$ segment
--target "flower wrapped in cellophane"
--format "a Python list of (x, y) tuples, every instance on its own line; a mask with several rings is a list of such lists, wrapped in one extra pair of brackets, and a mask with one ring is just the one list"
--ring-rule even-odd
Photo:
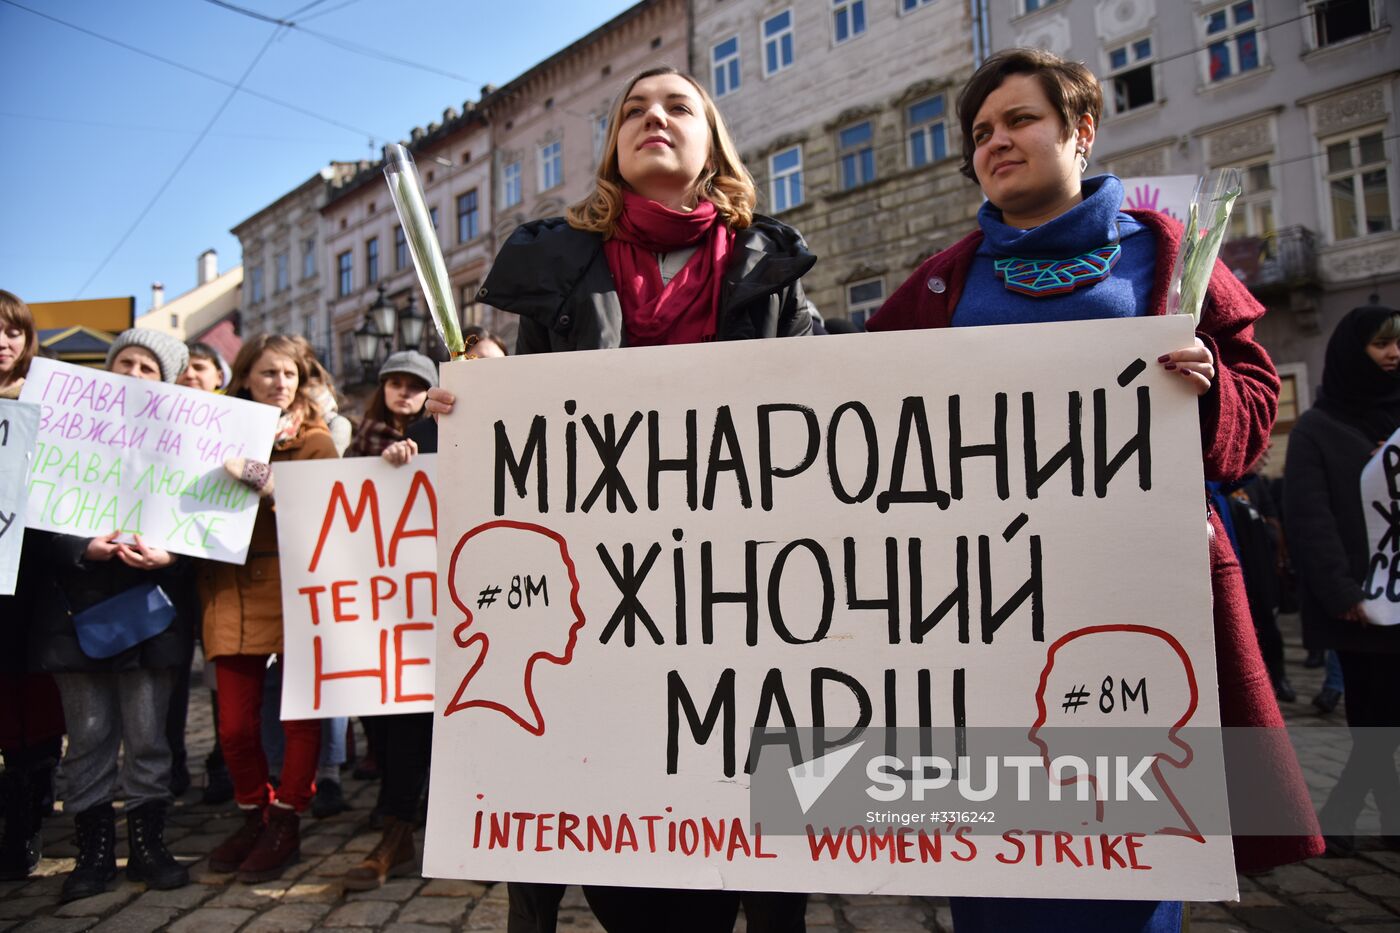
[(442, 250), (433, 228), (430, 213), (426, 205), (423, 187), (412, 156), (403, 145), (391, 144), (385, 147), (384, 172), (434, 324), (452, 359), (462, 358), (466, 351)]
[(1242, 172), (1237, 168), (1225, 168), (1213, 171), (1199, 179), (1188, 213), (1180, 248), (1174, 264), (1168, 296), (1168, 313), (1188, 314), (1199, 324), (1204, 299), (1221, 245), (1229, 225), (1229, 218), (1235, 202), (1242, 190)]

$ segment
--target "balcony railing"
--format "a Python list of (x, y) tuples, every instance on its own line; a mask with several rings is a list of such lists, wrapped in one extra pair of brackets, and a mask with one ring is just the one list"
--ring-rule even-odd
[(1318, 281), (1318, 268), (1314, 234), (1306, 227), (1295, 225), (1279, 230), (1265, 237), (1246, 237), (1229, 240), (1222, 244), (1220, 258), (1246, 286), (1256, 293), (1273, 293), (1314, 284)]

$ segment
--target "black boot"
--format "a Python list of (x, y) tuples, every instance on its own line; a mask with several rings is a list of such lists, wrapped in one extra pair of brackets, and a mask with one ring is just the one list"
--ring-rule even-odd
[(206, 775), (206, 785), (202, 793), (201, 802), (207, 805), (215, 805), (227, 803), (234, 798), (234, 788), (229, 773), (221, 758), (217, 764), (211, 763), (207, 766)]
[(129, 849), (127, 872), (128, 878), (133, 881), (145, 882), (150, 889), (165, 890), (181, 887), (189, 883), (189, 870), (177, 861), (167, 849), (163, 837), (166, 812), (166, 805), (160, 801), (145, 804), (129, 812), (127, 817)]
[(0, 794), (3, 798), (3, 807), (5, 823), (3, 835), (0, 839), (0, 881), (23, 880), (37, 868), (42, 856), (39, 815), (35, 806), (31, 775), (22, 767), (8, 767), (0, 776)]
[(61, 897), (65, 902), (96, 895), (107, 891), (117, 872), (115, 860), (115, 816), (111, 804), (107, 803), (79, 813), (75, 816), (76, 839), (79, 849), (76, 866), (71, 874), (63, 882)]

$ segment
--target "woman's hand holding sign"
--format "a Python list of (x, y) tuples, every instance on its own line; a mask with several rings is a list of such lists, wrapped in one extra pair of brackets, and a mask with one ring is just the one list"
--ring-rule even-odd
[(159, 569), (170, 565), (175, 559), (173, 555), (165, 549), (146, 545), (139, 535), (134, 535), (134, 545), (123, 543), (116, 540), (122, 532), (114, 531), (109, 534), (90, 539), (84, 551), (83, 559), (88, 562), (101, 562), (108, 561), (115, 557), (134, 569), (147, 570)]
[(134, 538), (135, 545), (119, 544), (116, 556), (124, 563), (133, 568), (143, 570), (154, 570), (169, 566), (174, 560), (174, 556), (163, 548), (145, 545), (138, 533)]
[(83, 554), (83, 560), (87, 562), (101, 562), (110, 560), (124, 546), (115, 540), (119, 535), (120, 531), (114, 531), (110, 534), (90, 539)]
[(1166, 370), (1176, 372), (1188, 381), (1197, 396), (1204, 396), (1209, 390), (1216, 374), (1214, 356), (1198, 336), (1192, 346), (1159, 356), (1158, 361)]
[(453, 411), (455, 404), (455, 396), (446, 390), (439, 387), (429, 389), (425, 406), (428, 412), (435, 416), (448, 415)]
[(396, 466), (402, 466), (411, 461), (418, 452), (418, 445), (413, 439), (405, 439), (391, 444), (384, 449), (382, 456), (385, 461)]

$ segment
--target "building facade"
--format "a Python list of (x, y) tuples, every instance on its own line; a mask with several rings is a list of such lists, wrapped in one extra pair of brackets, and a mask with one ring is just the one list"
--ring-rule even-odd
[[(611, 107), (628, 77), (647, 68), (667, 64), (686, 71), (689, 12), (686, 0), (644, 0), (483, 98), (482, 104), (492, 128), (494, 194), (496, 209), (492, 224), (494, 246), (499, 247), (518, 225), (532, 219), (562, 215), (569, 205), (583, 198), (591, 188), (605, 139)], [(481, 305), (471, 311), (477, 321), (503, 334), (513, 346), (516, 317)]]
[(1084, 62), (1101, 78), (1106, 106), (1093, 153), (1094, 166), (1123, 176), (1198, 175), (1227, 165), (1243, 168), (1244, 185), (1221, 256), (1269, 309), (1255, 331), (1285, 377), (1277, 433), (1283, 435), (1309, 403), (1321, 378), (1326, 339), (1344, 312), (1373, 298), (1400, 306), (1400, 185), (1392, 167), (1400, 153), (1395, 105), (1400, 87), (1400, 34), (1391, 31), (1399, 8), (1390, 0), (1014, 0), (996, 5), (990, 28), (993, 46), (1035, 45)]
[(708, 85), (758, 186), (760, 210), (799, 228), (820, 260), (802, 284), (824, 318), (848, 317), (859, 326), (921, 262), (971, 229), (981, 197), (975, 186), (959, 173), (961, 138), (953, 111), (956, 92), (973, 70), (973, 14), (968, 4), (932, 0), (693, 0), (692, 74)]
[[(355, 172), (332, 186), (319, 215), (326, 242), (327, 270), (321, 293), (332, 331), (334, 370), (344, 382), (362, 375), (353, 335), (381, 293), (402, 312), (412, 300), (422, 315), (429, 316), (406, 239), (386, 183), (382, 161), (358, 163)], [(447, 108), (441, 121), (413, 129), (405, 145), (414, 157), (448, 271), (457, 311), (464, 323), (475, 323), (471, 304), (494, 252), (490, 232), (492, 205), (490, 132), (480, 108), (468, 101), (461, 111)], [(423, 344), (430, 349), (439, 344), (429, 323)]]
[(328, 276), (326, 250), (320, 212), (330, 193), (332, 185), (353, 175), (359, 168), (355, 163), (333, 162), (292, 190), (230, 229), (232, 234), (239, 239), (243, 258), (241, 313), (242, 334), (246, 337), (266, 333), (298, 334), (307, 337), (323, 361), (332, 345), (332, 333), (323, 300), (324, 283)]

